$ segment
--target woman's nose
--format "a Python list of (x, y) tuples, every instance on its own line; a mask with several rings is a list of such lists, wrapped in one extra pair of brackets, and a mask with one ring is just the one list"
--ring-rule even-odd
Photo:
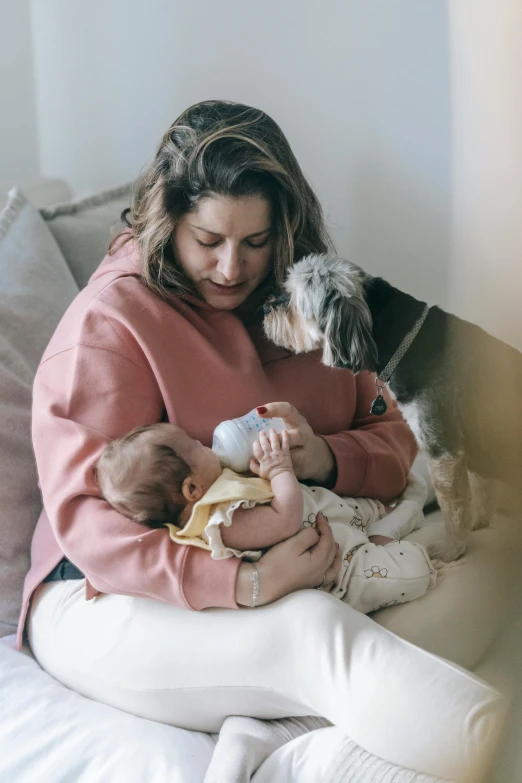
[(218, 259), (217, 270), (224, 276), (227, 281), (236, 281), (240, 275), (241, 264), (239, 254), (239, 249), (237, 246), (229, 245), (225, 245), (222, 250)]

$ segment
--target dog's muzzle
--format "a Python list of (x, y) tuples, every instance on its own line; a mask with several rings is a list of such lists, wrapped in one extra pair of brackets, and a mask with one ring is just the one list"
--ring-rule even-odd
[(290, 301), (290, 295), (285, 291), (270, 296), (266, 301), (263, 306), (263, 313), (265, 317), (271, 314), (273, 311), (278, 309), (283, 306), (287, 306)]

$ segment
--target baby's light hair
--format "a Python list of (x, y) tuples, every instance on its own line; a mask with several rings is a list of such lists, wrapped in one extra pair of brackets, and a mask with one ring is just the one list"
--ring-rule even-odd
[(177, 524), (181, 513), (187, 504), (182, 493), (183, 481), (192, 473), (186, 462), (168, 445), (161, 442), (162, 428), (169, 425), (159, 424), (137, 427), (127, 434), (111, 442), (106, 446), (95, 467), (95, 473), (102, 495), (113, 508), (128, 518), (138, 523), (154, 528), (162, 527), (166, 522)]

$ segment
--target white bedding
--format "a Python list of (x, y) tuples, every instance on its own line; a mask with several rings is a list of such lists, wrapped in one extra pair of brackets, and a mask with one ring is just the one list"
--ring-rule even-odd
[(136, 717), (88, 699), (67, 689), (42, 670), (29, 653), (23, 654), (8, 647), (12, 637), (5, 637), (0, 644), (0, 780), (4, 783), (130, 783), (198, 783), (202, 781), (214, 747), (214, 741), (209, 735), (168, 726)]
[[(202, 783), (217, 737), (172, 727), (136, 717), (76, 694), (59, 683), (40, 668), (26, 648), (22, 654), (14, 649), (14, 637), (6, 637), (0, 641), (0, 780), (4, 783), (146, 783)], [(335, 727), (312, 732), (293, 741), (270, 756), (254, 776), (252, 783), (374, 783), (437, 783), (436, 779), (397, 768), (365, 752)]]

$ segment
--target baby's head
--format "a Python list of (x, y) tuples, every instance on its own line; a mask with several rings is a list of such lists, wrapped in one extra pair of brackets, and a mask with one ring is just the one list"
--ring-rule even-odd
[(95, 471), (100, 489), (105, 499), (120, 513), (136, 522), (153, 527), (161, 527), (167, 522), (178, 524), (185, 509), (199, 500), (222, 472), (218, 457), (211, 450), (189, 436), (179, 427), (164, 422), (152, 425), (136, 428), (126, 435), (109, 443), (96, 464)]

